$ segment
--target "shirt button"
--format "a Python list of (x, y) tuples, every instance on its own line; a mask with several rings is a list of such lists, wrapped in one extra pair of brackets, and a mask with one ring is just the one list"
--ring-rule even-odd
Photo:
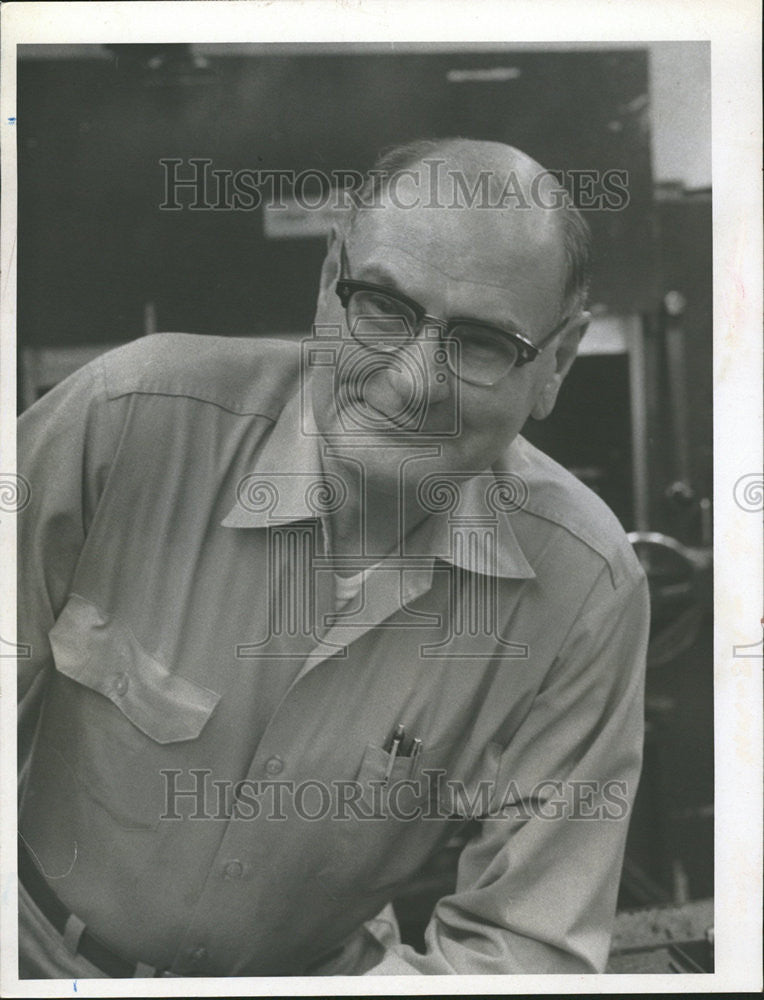
[(283, 771), (284, 763), (282, 759), (278, 756), (273, 756), (266, 761), (265, 770), (270, 775), (278, 775)]
[(231, 860), (226, 863), (224, 867), (224, 874), (227, 879), (235, 880), (241, 878), (244, 872), (244, 866), (242, 862), (238, 860)]
[(129, 679), (124, 673), (120, 673), (114, 676), (113, 690), (116, 695), (121, 696), (127, 692), (129, 684)]

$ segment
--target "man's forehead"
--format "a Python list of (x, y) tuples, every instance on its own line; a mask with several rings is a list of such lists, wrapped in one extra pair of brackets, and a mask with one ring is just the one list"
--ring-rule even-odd
[(364, 256), (390, 258), (390, 254), (418, 261), (454, 280), (492, 284), (507, 275), (507, 269), (543, 268), (555, 271), (564, 266), (564, 250), (559, 221), (551, 212), (535, 207), (521, 209), (466, 207), (429, 207), (425, 200), (411, 207), (403, 207), (405, 203), (413, 201), (413, 197), (406, 198), (401, 194), (396, 205), (387, 194), (383, 194), (378, 205), (360, 210), (353, 225), (350, 245)]

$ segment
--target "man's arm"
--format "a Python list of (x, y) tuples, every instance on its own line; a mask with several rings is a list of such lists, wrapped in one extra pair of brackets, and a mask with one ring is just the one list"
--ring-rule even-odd
[(647, 583), (643, 577), (623, 585), (603, 600), (603, 587), (595, 587), (528, 715), (503, 754), (492, 814), (503, 808), (504, 817), (483, 819), (479, 834), (466, 845), (459, 862), (456, 892), (438, 901), (425, 934), (426, 952), (423, 956), (407, 945), (394, 944), (366, 974), (481, 974), (602, 972), (606, 964), (629, 818), (640, 773), (643, 736), (644, 671), (649, 617)]
[(29, 644), (30, 656), (19, 660), (18, 687), (19, 711), (20, 765), (24, 764), (31, 744), (44, 683), (52, 663), (48, 634), (67, 599), (78, 560), (113, 456), (113, 435), (102, 383), (101, 361), (97, 360), (68, 377), (20, 416), (18, 427), (18, 470), (30, 485), (30, 500), (18, 518), (17, 634), (19, 643)]

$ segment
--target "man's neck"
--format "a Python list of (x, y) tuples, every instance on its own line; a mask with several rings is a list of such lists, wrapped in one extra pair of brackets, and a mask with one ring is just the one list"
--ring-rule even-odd
[(402, 513), (398, 499), (394, 497), (385, 502), (384, 498), (376, 498), (376, 502), (368, 503), (362, 517), (361, 499), (349, 496), (342, 509), (331, 514), (327, 519), (329, 551), (332, 556), (343, 557), (367, 556), (373, 562), (387, 555), (401, 552), (402, 535), (411, 531), (426, 515), (418, 506), (416, 511), (403, 512), (403, 526), (400, 522)]
[(339, 509), (331, 513), (326, 519), (329, 553), (332, 557), (365, 557), (370, 564), (384, 557), (401, 551), (403, 538), (426, 517), (426, 511), (415, 501), (403, 506), (397, 492), (385, 490), (372, 483), (366, 483), (365, 497), (357, 481), (350, 482), (344, 477), (347, 487), (347, 497)]

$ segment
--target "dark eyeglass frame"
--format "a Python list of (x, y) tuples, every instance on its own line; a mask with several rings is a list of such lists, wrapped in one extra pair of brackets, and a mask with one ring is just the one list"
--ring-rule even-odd
[(350, 271), (344, 240), (340, 247), (341, 275), (334, 286), (343, 308), (346, 312), (353, 292), (364, 291), (381, 293), (407, 307), (414, 315), (416, 324), (410, 339), (415, 340), (426, 322), (442, 331), (441, 341), (450, 338), (454, 328), (465, 324), (482, 328), (507, 339), (517, 348), (518, 356), (513, 365), (490, 382), (478, 381), (468, 378), (451, 367), (449, 354), (449, 368), (460, 380), (483, 387), (493, 386), (515, 369), (535, 360), (544, 348), (569, 322), (571, 317), (567, 315), (536, 345), (523, 335), (469, 317), (456, 317), (448, 321), (427, 314), (425, 308), (406, 295), (388, 286), (345, 277)]

